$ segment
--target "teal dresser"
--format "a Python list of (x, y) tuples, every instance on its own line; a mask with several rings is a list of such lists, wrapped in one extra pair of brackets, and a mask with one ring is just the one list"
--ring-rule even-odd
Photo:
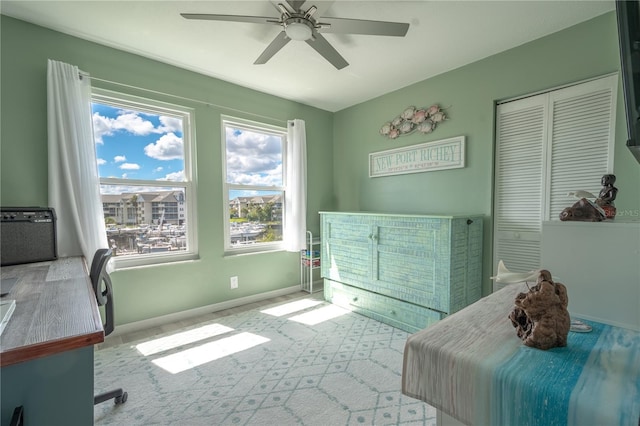
[(321, 212), (321, 274), (324, 279), (324, 295), (326, 300), (409, 332), (416, 332), (478, 300), (481, 296), (482, 278), (482, 216), (440, 216), (406, 215), (350, 212)]

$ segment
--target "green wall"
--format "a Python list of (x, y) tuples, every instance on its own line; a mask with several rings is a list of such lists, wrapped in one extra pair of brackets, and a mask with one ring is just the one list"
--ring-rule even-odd
[[(612, 12), (554, 34), (341, 111), (334, 115), (334, 188), (337, 208), (341, 211), (371, 211), (428, 214), (485, 214), (484, 260), (483, 265), (485, 279), (483, 286), (485, 295), (491, 291), (492, 252), (492, 211), (495, 102), (619, 71), (619, 58), (615, 14)], [(466, 168), (375, 178), (368, 178), (368, 153), (444, 139), (461, 135), (466, 136)], [(619, 190), (616, 203), (619, 213), (638, 216), (640, 211), (640, 166), (625, 146), (626, 132), (621, 84), (618, 99), (614, 169)], [(433, 133), (425, 135), (415, 133), (390, 140), (377, 133), (382, 125), (411, 105), (419, 107), (437, 104), (446, 109), (449, 120), (439, 125)]]
[[(332, 158), (333, 113), (262, 93), (26, 23), (6, 16), (1, 16), (1, 112), (1, 206), (47, 205), (47, 144), (46, 79), (47, 59), (53, 59), (73, 64), (97, 78), (203, 101), (224, 107), (184, 101), (166, 96), (157, 97), (162, 101), (182, 104), (196, 109), (198, 224), (200, 259), (196, 261), (117, 271), (112, 274), (114, 289), (117, 324), (124, 324), (265, 292), (279, 290), (298, 285), (300, 280), (299, 259), (296, 253), (278, 252), (228, 257), (223, 256), (223, 227), (220, 114), (224, 114), (284, 126), (287, 119), (300, 118), (306, 121), (308, 152), (308, 228), (315, 232), (319, 231), (318, 211), (333, 209)], [(93, 80), (93, 86), (149, 97), (149, 93)], [(239, 289), (229, 290), (229, 276), (239, 276)]]

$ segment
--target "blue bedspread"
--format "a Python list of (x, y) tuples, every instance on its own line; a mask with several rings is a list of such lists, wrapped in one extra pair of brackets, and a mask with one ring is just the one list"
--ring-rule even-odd
[(491, 386), (495, 396), (491, 408), (491, 423), (509, 425), (545, 425), (562, 424), (587, 425), (637, 425), (640, 414), (640, 334), (601, 324), (589, 322), (593, 329), (592, 333), (570, 333), (567, 347), (542, 351), (524, 346), (520, 347), (507, 362), (496, 367)]

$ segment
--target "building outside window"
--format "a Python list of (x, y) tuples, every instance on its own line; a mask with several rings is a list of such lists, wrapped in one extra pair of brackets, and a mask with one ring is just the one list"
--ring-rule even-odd
[(131, 266), (187, 259), (197, 257), (197, 241), (195, 229), (195, 184), (193, 172), (195, 145), (192, 135), (193, 111), (188, 108), (93, 88), (92, 100), (93, 126), (104, 216), (109, 244), (115, 255), (116, 266)]
[(224, 184), (225, 252), (248, 252), (281, 249), (283, 245), (284, 201), (287, 195), (285, 182), (286, 152), (286, 129), (229, 117), (222, 117), (224, 172)]

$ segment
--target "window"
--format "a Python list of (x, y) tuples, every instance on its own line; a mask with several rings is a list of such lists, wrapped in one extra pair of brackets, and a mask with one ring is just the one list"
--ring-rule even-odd
[(93, 89), (92, 101), (93, 127), (105, 224), (109, 245), (113, 249), (117, 266), (124, 267), (194, 258), (197, 253), (195, 225), (195, 193), (193, 173), (194, 142), (192, 138), (193, 114), (189, 108)]
[(223, 117), (222, 128), (223, 133), (224, 183), (225, 251), (246, 252), (279, 249), (283, 248), (283, 228), (286, 191), (285, 179), (286, 155), (286, 129), (254, 123), (242, 120)]

